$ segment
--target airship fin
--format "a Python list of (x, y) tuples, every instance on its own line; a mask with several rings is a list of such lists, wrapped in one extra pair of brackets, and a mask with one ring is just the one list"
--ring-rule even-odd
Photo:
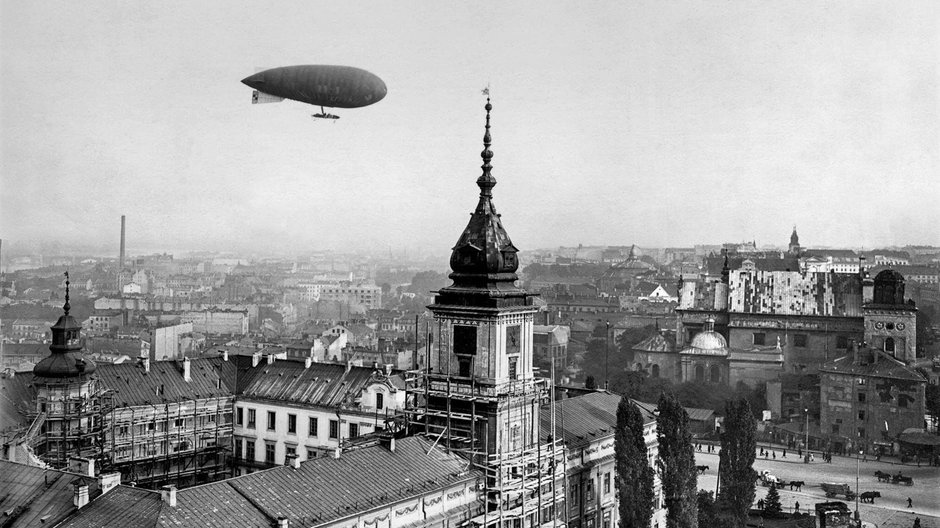
[(265, 93), (258, 90), (254, 90), (252, 94), (252, 104), (274, 103), (283, 101), (285, 97), (280, 97)]

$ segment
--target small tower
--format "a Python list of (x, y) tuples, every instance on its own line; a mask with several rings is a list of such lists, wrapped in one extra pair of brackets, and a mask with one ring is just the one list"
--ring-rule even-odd
[(794, 224), (793, 230), (791, 234), (789, 246), (788, 253), (793, 256), (799, 256), (801, 252), (801, 247), (799, 243), (799, 238), (796, 230), (796, 226)]
[(92, 375), (96, 369), (94, 362), (85, 358), (82, 353), (81, 325), (70, 315), (69, 290), (69, 276), (66, 272), (64, 313), (51, 328), (52, 334), (51, 354), (36, 364), (33, 370), (34, 382), (37, 392), (35, 412), (46, 433), (35, 449), (36, 454), (52, 467), (66, 467), (70, 456), (83, 457), (94, 457), (100, 454), (99, 438), (101, 423), (98, 382)]
[[(450, 261), (452, 284), (438, 291), (433, 304), (428, 307), (433, 314), (434, 349), (430, 349), (426, 372), (416, 372), (417, 378), (409, 388), (424, 404), (410, 411), (413, 432), (435, 438), (440, 445), (466, 457), (471, 465), (485, 470), (484, 492), (487, 498), (487, 511), (504, 511), (518, 504), (539, 499), (539, 494), (552, 493), (554, 468), (563, 466), (561, 446), (554, 439), (547, 444), (539, 435), (540, 404), (549, 400), (549, 391), (545, 379), (535, 377), (533, 369), (533, 335), (534, 317), (538, 310), (531, 295), (517, 285), (518, 250), (512, 243), (492, 202), (492, 190), (496, 184), (491, 165), (490, 100), (485, 105), (486, 114), (482, 174), (476, 181), (480, 191), (477, 205), (453, 249)], [(524, 511), (523, 526), (540, 525), (548, 521), (537, 508)]]
[(916, 360), (916, 308), (912, 301), (905, 302), (905, 278), (899, 273), (891, 269), (887, 269), (878, 273), (873, 280), (871, 300), (863, 303), (864, 339), (873, 348), (883, 351), (908, 364)]

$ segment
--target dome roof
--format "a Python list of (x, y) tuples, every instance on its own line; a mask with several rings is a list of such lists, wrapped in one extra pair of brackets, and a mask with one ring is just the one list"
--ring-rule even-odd
[(690, 345), (691, 348), (702, 350), (714, 350), (727, 349), (727, 342), (723, 335), (714, 331), (703, 331), (694, 337)]
[(84, 358), (82, 353), (81, 326), (70, 313), (68, 273), (66, 271), (66, 289), (64, 309), (64, 313), (51, 328), (52, 334), (51, 355), (43, 359), (35, 365), (33, 372), (36, 377), (45, 378), (72, 378), (90, 374), (96, 370), (95, 363)]

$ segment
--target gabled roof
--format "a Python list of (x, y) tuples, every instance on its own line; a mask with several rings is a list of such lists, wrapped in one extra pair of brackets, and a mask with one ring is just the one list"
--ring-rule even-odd
[[(575, 449), (587, 445), (597, 439), (614, 434), (617, 421), (616, 414), (621, 399), (620, 395), (603, 391), (599, 391), (572, 398), (557, 400), (554, 405), (555, 423), (556, 432), (569, 448)], [(551, 434), (551, 412), (548, 412), (549, 406), (545, 406), (541, 415), (540, 428), (542, 436), (546, 437)], [(636, 402), (644, 416), (644, 424), (655, 422), (655, 417), (643, 406)]]
[(819, 367), (819, 371), (837, 374), (848, 374), (859, 376), (877, 377), (898, 379), (922, 382), (926, 382), (923, 376), (897, 359), (882, 351), (867, 347), (859, 348), (858, 355), (868, 360), (867, 364), (855, 363), (855, 354), (851, 353), (825, 363)]
[(113, 390), (113, 402), (115, 406), (136, 406), (178, 401), (219, 397), (230, 397), (232, 393), (229, 387), (223, 380), (222, 359), (192, 359), (190, 364), (191, 382), (184, 381), (182, 370), (175, 361), (151, 362), (150, 372), (145, 372), (143, 367), (133, 363), (105, 364), (98, 367), (97, 376), (104, 389)]
[(633, 350), (648, 352), (675, 352), (675, 335), (670, 333), (668, 337), (657, 331), (656, 333), (645, 339), (632, 347)]
[[(329, 363), (313, 363), (306, 369), (304, 361), (288, 360), (277, 360), (273, 364), (261, 363), (254, 367), (239, 364), (239, 396), (243, 398), (271, 400), (329, 407), (354, 404), (354, 400), (359, 397), (363, 389), (376, 382), (385, 380), (384, 374), (379, 376), (374, 368), (351, 366), (348, 372), (345, 365)], [(401, 384), (392, 381), (397, 375), (393, 375), (389, 382), (396, 387)]]
[[(121, 485), (116, 487), (70, 517), (56, 528), (152, 528), (157, 526), (164, 503), (159, 492)], [(221, 501), (212, 502), (214, 508)], [(211, 503), (205, 502), (203, 508)]]
[[(0, 460), (0, 519), (5, 527), (18, 527), (53, 526), (74, 511), (72, 482), (79, 480), (89, 486), (89, 498), (94, 499), (100, 492), (97, 479), (86, 477), (71, 473), (14, 463)], [(12, 513), (6, 515), (7, 510)]]

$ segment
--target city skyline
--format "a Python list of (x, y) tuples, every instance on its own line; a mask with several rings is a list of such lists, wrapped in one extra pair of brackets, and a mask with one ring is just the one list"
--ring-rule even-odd
[[(271, 250), (294, 248), (448, 250), (475, 203), (483, 133), (482, 88), (489, 86), (493, 99), (494, 202), (521, 250), (583, 245), (679, 246), (746, 240), (783, 246), (794, 223), (805, 246), (872, 247), (940, 243), (940, 214), (932, 205), (940, 159), (937, 5), (911, 3), (906, 10), (870, 3), (792, 3), (773, 9), (736, 2), (719, 5), (636, 3), (576, 9), (529, 3), (442, 6), (434, 4), (277, 5), (247, 3), (210, 5), (17, 4), (2, 2), (2, 186), (0, 235), (4, 240), (77, 241), (117, 247), (119, 216), (128, 215), (128, 253), (140, 248)], [(389, 85), (387, 98), (372, 107), (343, 111), (336, 125), (310, 119), (313, 108), (293, 102), (256, 106), (239, 80), (259, 68), (303, 63), (353, 65), (374, 72)]]

